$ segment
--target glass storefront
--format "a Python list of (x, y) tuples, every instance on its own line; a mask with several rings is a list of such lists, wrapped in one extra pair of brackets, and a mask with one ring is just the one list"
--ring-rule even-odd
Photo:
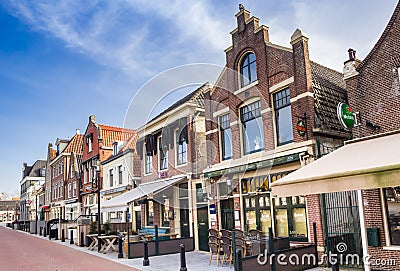
[(387, 209), (388, 225), (390, 233), (390, 241), (391, 245), (400, 245), (400, 187), (390, 187), (392, 188), (387, 188), (383, 191), (385, 191), (385, 196)]
[[(303, 197), (298, 197), (276, 198), (272, 203), (269, 191), (269, 183), (279, 179), (289, 173), (287, 172), (280, 173), (242, 179), (242, 188), (244, 211), (244, 230), (247, 231), (253, 229), (257, 229), (267, 234), (269, 228), (274, 225), (276, 236), (284, 236), (288, 237), (292, 240), (301, 241), (307, 241), (307, 224), (305, 198)], [(271, 207), (273, 202), (274, 213), (274, 217), (272, 217)]]
[(296, 197), (276, 198), (274, 204), (275, 214), (275, 218), (276, 234), (279, 236), (288, 236), (292, 240), (303, 241), (307, 241), (307, 222), (306, 213), (305, 198), (301, 196)]

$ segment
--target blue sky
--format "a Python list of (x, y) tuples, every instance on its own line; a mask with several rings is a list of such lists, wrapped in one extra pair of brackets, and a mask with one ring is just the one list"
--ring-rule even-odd
[[(341, 71), (349, 46), (357, 51), (357, 56), (363, 59), (377, 41), (398, 2), (393, 0), (316, 1), (306, 0), (283, 1), (279, 0), (259, 1), (206, 1), (190, 0), (174, 1), (139, 0), (111, 1), (71, 0), (49, 1), (0, 0), (0, 122), (1, 126), (0, 141), (0, 165), (2, 169), (0, 180), (0, 192), (12, 193), (18, 190), (23, 161), (31, 164), (38, 159), (45, 159), (48, 143), (60, 138), (72, 137), (76, 129), (85, 130), (90, 114), (95, 114), (98, 122), (123, 127), (125, 114), (135, 93), (157, 74), (181, 65), (196, 63), (209, 63), (213, 65), (224, 65), (225, 58), (224, 49), (230, 46), (231, 39), (228, 33), (236, 27), (235, 15), (238, 11), (238, 4), (242, 3), (255, 16), (260, 17), (260, 23), (269, 26), (270, 42), (289, 47), (290, 36), (299, 27), (309, 38), (311, 59), (324, 65)], [(139, 107), (137, 111), (137, 125), (143, 124), (144, 118)]]

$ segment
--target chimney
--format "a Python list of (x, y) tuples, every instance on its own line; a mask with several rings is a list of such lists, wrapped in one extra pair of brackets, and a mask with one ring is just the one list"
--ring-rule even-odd
[(348, 60), (344, 62), (344, 66), (343, 70), (344, 80), (345, 80), (354, 76), (358, 75), (356, 68), (360, 62), (357, 58), (356, 60), (356, 52), (354, 49), (350, 48), (348, 50), (348, 55), (349, 59)]
[(76, 135), (80, 135), (80, 129), (76, 129)]

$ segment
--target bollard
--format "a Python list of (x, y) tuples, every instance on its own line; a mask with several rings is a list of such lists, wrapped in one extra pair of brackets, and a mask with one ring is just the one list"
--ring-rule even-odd
[(42, 232), (43, 228), (41, 225), (39, 232), (39, 235), (42, 236)]
[(149, 266), (150, 264), (148, 256), (148, 246), (147, 241), (144, 241), (144, 253), (143, 266)]
[(73, 237), (73, 230), (70, 230), (70, 244), (74, 244)]
[(44, 227), (43, 230), (43, 237), (44, 237), (48, 236), (46, 234), (46, 227)]
[(84, 247), (84, 234), (82, 231), (80, 234), (80, 247)]
[(241, 249), (237, 249), (235, 253), (235, 260), (236, 258), (235, 265), (235, 270), (240, 271), (244, 270), (243, 269), (242, 258), (242, 251)]
[(122, 241), (122, 236), (120, 233), (118, 240), (118, 258), (123, 258), (122, 245), (123, 239)]
[(48, 231), (49, 240), (51, 240), (51, 227), (49, 227), (49, 233)]
[(185, 254), (185, 248), (184, 244), (181, 244), (180, 247), (180, 258), (181, 264), (180, 271), (187, 271), (186, 263)]
[(64, 229), (62, 229), (61, 236), (61, 242), (65, 242), (65, 233)]
[(332, 257), (332, 261), (333, 263), (331, 267), (332, 269), (332, 271), (337, 271), (341, 270), (339, 268), (339, 261), (337, 257), (333, 256)]

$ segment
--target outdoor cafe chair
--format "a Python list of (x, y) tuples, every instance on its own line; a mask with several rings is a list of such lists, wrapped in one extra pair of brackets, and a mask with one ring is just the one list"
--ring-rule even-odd
[(230, 267), (231, 267), (233, 260), (233, 255), (231, 239), (228, 237), (221, 237), (220, 247), (222, 250), (223, 255), (222, 253), (221, 265), (224, 266), (224, 263), (228, 262)]
[(210, 237), (213, 238), (216, 238), (214, 237), (215, 236), (211, 237), (210, 235), (209, 240), (208, 245), (209, 245), (210, 253), (210, 257), (209, 266), (211, 263), (214, 255), (215, 257), (216, 255), (216, 260), (217, 266), (219, 265), (220, 255), (220, 246), (218, 242), (216, 242), (210, 241), (214, 239), (210, 239)]
[(231, 231), (225, 229), (221, 229), (220, 231), (220, 235), (222, 236), (231, 237)]

